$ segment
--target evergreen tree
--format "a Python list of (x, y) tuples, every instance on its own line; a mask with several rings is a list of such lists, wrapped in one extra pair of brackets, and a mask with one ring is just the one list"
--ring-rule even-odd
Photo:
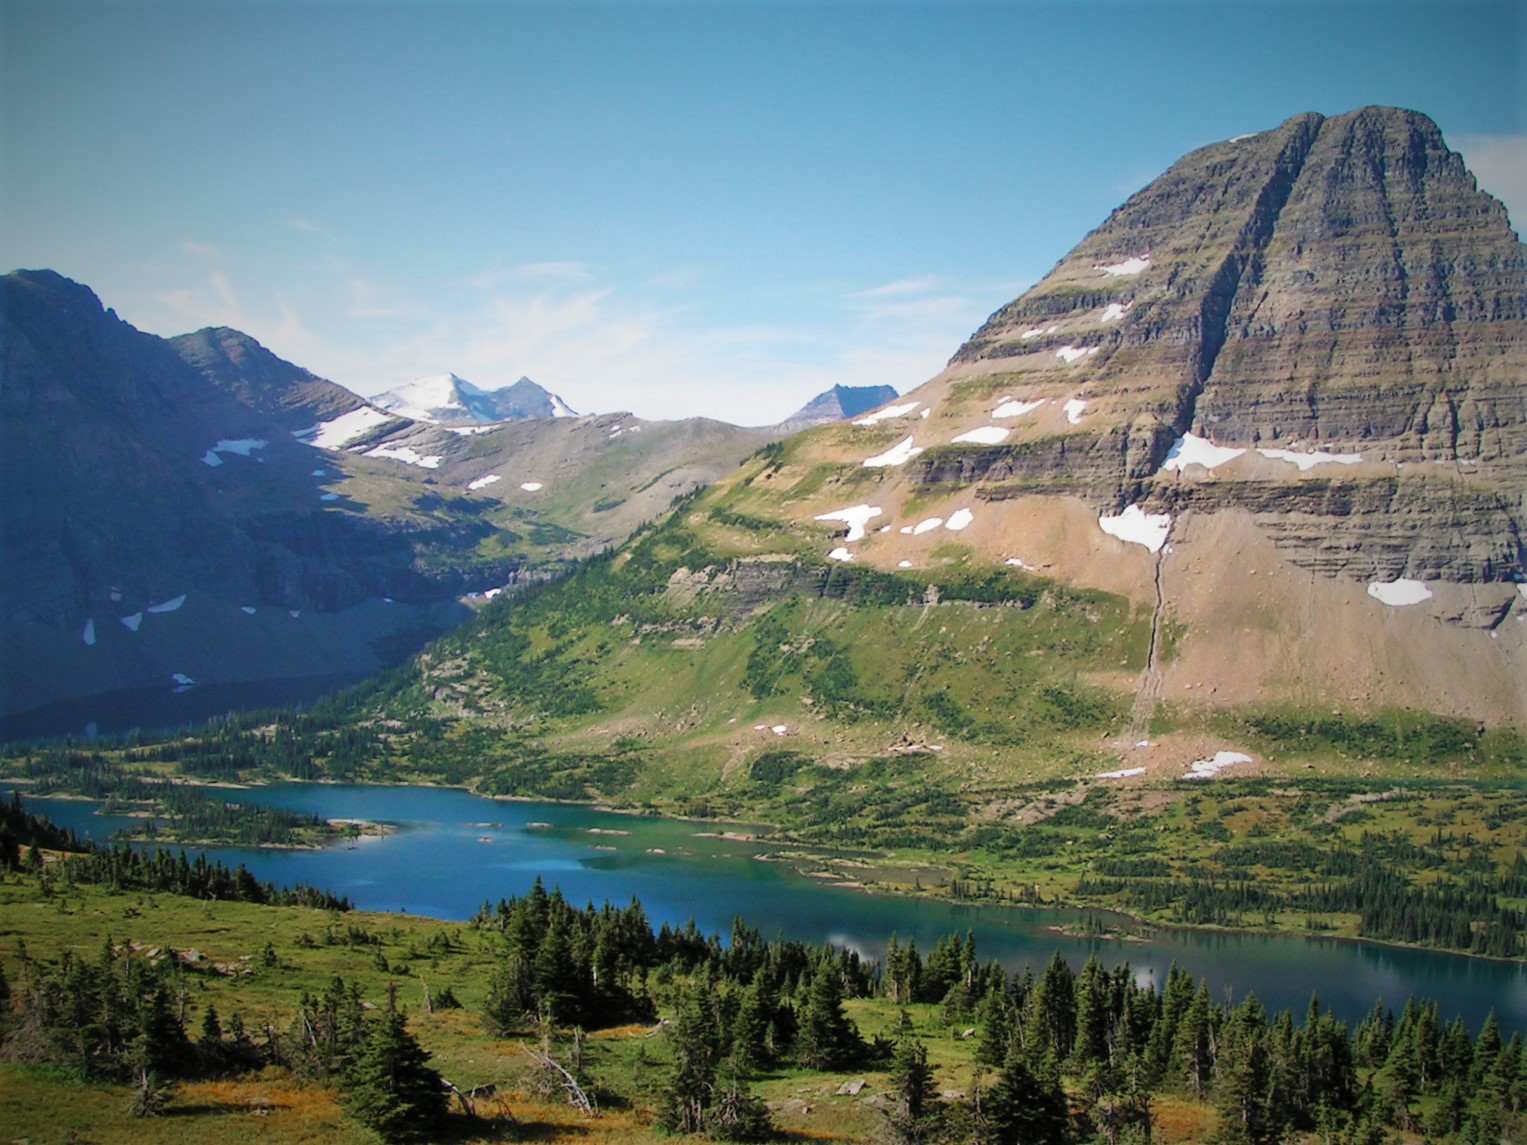
[(907, 1013), (902, 1010), (899, 1034), (893, 1048), (889, 1072), (892, 1106), (889, 1112), (888, 1139), (897, 1145), (911, 1145), (932, 1139), (936, 1131), (934, 1074), (928, 1063), (926, 1046), (912, 1033)]
[(982, 1107), (991, 1129), (994, 1145), (1059, 1145), (1065, 1140), (1069, 1127), (1069, 1107), (1058, 1078), (1051, 1070), (1033, 1071), (1022, 1049), (1015, 1044), (993, 1085), (983, 1097)]
[(390, 1142), (427, 1141), (432, 1129), (444, 1118), (448, 1099), (439, 1073), (427, 1064), (430, 1056), (407, 1029), (404, 1017), (390, 997), (387, 1011), (372, 1024), (359, 1055), (347, 1073), (344, 1102), (354, 1118)]
[(720, 1036), (704, 991), (697, 988), (689, 992), (682, 1004), (669, 1036), (674, 1056), (674, 1066), (660, 1100), (659, 1123), (669, 1132), (691, 1134), (703, 1132), (706, 1125), (706, 1115), (714, 1100), (718, 1067), (721, 1055)]
[(861, 1055), (864, 1046), (857, 1029), (843, 1011), (843, 987), (836, 959), (827, 950), (816, 964), (796, 1036), (797, 1055), (803, 1065), (813, 1069), (828, 1070), (849, 1065)]

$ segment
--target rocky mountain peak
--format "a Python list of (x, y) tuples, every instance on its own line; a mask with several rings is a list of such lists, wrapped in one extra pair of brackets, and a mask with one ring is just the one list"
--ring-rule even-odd
[(899, 395), (894, 387), (888, 385), (866, 386), (850, 386), (837, 385), (821, 393), (781, 422), (782, 426), (797, 430), (816, 425), (854, 418), (893, 400)]
[[(1527, 324), (1527, 259), (1501, 204), (1482, 191), (1431, 120), (1415, 111), (1370, 106), (1341, 116), (1299, 115), (1271, 130), (1203, 147), (1185, 157), (1116, 210), (1028, 293), (999, 311), (963, 346), (936, 387), (967, 394), (998, 388), (1015, 401), (1045, 401), (1048, 409), (1020, 422), (1000, 446), (928, 448), (915, 463), (918, 480), (1064, 489), (1112, 511), (1146, 500), (1163, 510), (1186, 504), (1267, 505), (1267, 486), (1201, 488), (1209, 469), (1162, 470), (1170, 452), (1189, 432), (1217, 447), (1256, 451), (1319, 451), (1363, 459), (1364, 469), (1327, 466), (1319, 475), (1345, 502), (1370, 501), (1374, 516), (1343, 514), (1344, 543), (1317, 540), (1315, 529), (1284, 531), (1285, 551), (1328, 572), (1390, 577), (1424, 572), (1466, 582), (1508, 580), (1523, 574), (1519, 521), (1527, 472)], [(1445, 542), (1414, 513), (1439, 499), (1451, 506)], [(1410, 546), (1395, 533), (1398, 516), (1413, 518), (1398, 534), (1422, 533), (1429, 543)], [(1317, 508), (1321, 534), (1337, 522)]]
[(381, 409), (415, 421), (451, 426), (484, 425), (513, 420), (579, 416), (560, 398), (525, 376), (508, 386), (488, 391), (452, 373), (422, 377), (373, 397), (370, 402)]

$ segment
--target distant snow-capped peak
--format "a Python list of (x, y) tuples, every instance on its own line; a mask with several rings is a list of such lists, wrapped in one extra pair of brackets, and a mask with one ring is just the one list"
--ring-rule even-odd
[(447, 425), (480, 425), (512, 420), (579, 416), (557, 395), (551, 393), (527, 377), (522, 377), (511, 385), (492, 390), (485, 390), (452, 373), (421, 377), (370, 399), (375, 406), (411, 420)]

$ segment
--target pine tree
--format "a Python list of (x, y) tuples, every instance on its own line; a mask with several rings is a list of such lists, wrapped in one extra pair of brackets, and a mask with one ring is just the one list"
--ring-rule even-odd
[(349, 1071), (343, 1101), (355, 1119), (390, 1142), (423, 1141), (447, 1112), (446, 1095), (439, 1073), (427, 1064), (430, 1056), (407, 1029), (404, 1017), (390, 997), (388, 1009), (377, 1022), (372, 1023), (361, 1052)]
[(906, 1012), (902, 1011), (899, 1035), (893, 1047), (889, 1073), (892, 1104), (889, 1116), (889, 1140), (900, 1145), (910, 1145), (930, 1139), (935, 1131), (934, 1103), (936, 1094), (933, 1071), (928, 1064), (926, 1046), (912, 1033)]
[(1031, 1069), (1022, 1048), (1015, 1043), (993, 1085), (984, 1096), (981, 1107), (993, 1132), (994, 1145), (1058, 1145), (1065, 1140), (1069, 1126), (1069, 1107), (1058, 1078), (1049, 1069), (1037, 1072)]
[(824, 953), (815, 968), (796, 1038), (798, 1056), (802, 1064), (813, 1069), (833, 1069), (851, 1064), (862, 1052), (863, 1044), (857, 1029), (843, 1010), (843, 988), (837, 963), (829, 951)]

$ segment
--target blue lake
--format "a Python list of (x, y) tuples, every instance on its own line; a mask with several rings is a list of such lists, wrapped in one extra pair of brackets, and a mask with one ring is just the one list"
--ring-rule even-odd
[[(445, 788), (289, 784), (224, 794), (230, 799), (271, 803), (333, 819), (362, 819), (392, 824), (394, 833), (318, 850), (292, 851), (210, 847), (201, 852), (231, 865), (243, 863), (263, 880), (316, 885), (349, 897), (357, 907), (464, 921), (485, 902), (525, 893), (538, 876), (576, 904), (641, 900), (653, 924), (682, 925), (693, 918), (703, 930), (727, 936), (739, 915), (766, 935), (838, 943), (878, 958), (893, 932), (927, 953), (941, 934), (971, 931), (981, 956), (1039, 972), (1057, 949), (1078, 968), (1094, 951), (1110, 967), (1127, 961), (1141, 979), (1162, 982), (1171, 963), (1208, 982), (1216, 999), (1238, 1000), (1251, 990), (1273, 1012), (1287, 1008), (1301, 1017), (1313, 991), (1340, 1016), (1355, 1022), (1381, 997), (1397, 1008), (1407, 996), (1436, 998), (1446, 1019), (1460, 1013), (1474, 1031), (1492, 1008), (1506, 1029), (1527, 1031), (1527, 965), (1340, 940), (1148, 929), (1140, 941), (1110, 941), (1067, 936), (1054, 929), (1082, 918), (1078, 912), (954, 904), (856, 891), (802, 876), (791, 865), (756, 858), (774, 849), (765, 837), (755, 841), (705, 837), (719, 826), (603, 812), (575, 805), (496, 800)], [(91, 802), (48, 800), (35, 805), (56, 822), (101, 840), (127, 821), (98, 817)]]

